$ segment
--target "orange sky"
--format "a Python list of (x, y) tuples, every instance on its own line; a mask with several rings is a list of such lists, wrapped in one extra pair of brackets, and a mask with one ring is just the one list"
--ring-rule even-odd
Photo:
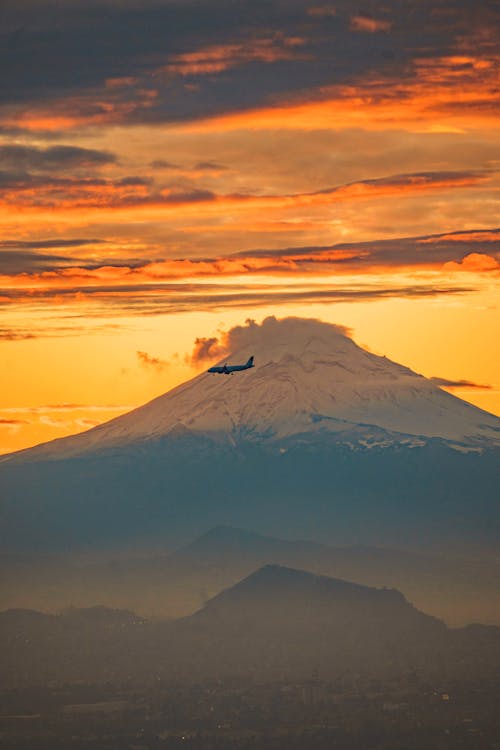
[[(0, 453), (85, 429), (158, 395), (197, 371), (190, 359), (196, 337), (209, 336), (251, 317), (308, 315), (349, 326), (357, 342), (428, 375), (450, 381), (453, 393), (500, 415), (500, 358), (494, 354), (498, 336), (500, 137), (498, 110), (499, 39), (488, 2), (467, 9), (451, 0), (353, 8), (345, 1), (333, 5), (294, 1), (285, 9), (275, 0), (259, 14), (251, 4), (224, 5), (224, 24), (215, 23), (215, 0), (198, 5), (195, 15), (179, 3), (144, 3), (140, 20), (133, 2), (98, 13), (78, 2), (58, 5), (7, 1), (5, 29), (11, 73), (0, 108)], [(33, 57), (18, 54), (22, 42)]]

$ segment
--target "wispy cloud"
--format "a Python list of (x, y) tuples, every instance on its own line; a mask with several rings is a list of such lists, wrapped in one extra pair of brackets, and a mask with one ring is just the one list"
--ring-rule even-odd
[(468, 389), (491, 390), (493, 386), (485, 384), (481, 384), (465, 379), (450, 379), (439, 377), (432, 377), (431, 380), (437, 385), (444, 388), (455, 389)]
[(19, 172), (29, 171), (42, 172), (58, 172), (69, 170), (95, 168), (117, 163), (117, 157), (110, 152), (67, 145), (58, 145), (42, 148), (33, 145), (5, 144), (0, 146), (0, 169), (10, 171), (15, 170)]
[[(185, 281), (202, 277), (240, 276), (250, 273), (263, 277), (271, 275), (310, 275), (349, 274), (362, 270), (377, 274), (387, 270), (416, 268), (447, 271), (462, 270), (478, 273), (494, 272), (498, 269), (500, 256), (500, 241), (497, 230), (491, 230), (492, 239), (488, 240), (488, 253), (474, 251), (475, 245), (480, 247), (490, 232), (483, 230), (467, 234), (459, 233), (460, 241), (448, 232), (441, 242), (438, 236), (394, 239), (360, 243), (342, 243), (326, 247), (303, 247), (248, 251), (213, 258), (159, 259), (127, 264), (126, 259), (100, 267), (86, 266), (58, 267), (56, 262), (52, 269), (44, 271), (0, 276), (0, 299), (5, 302), (26, 296), (27, 289), (32, 300), (53, 294), (73, 294), (77, 292), (90, 295), (110, 292), (114, 286), (126, 292), (147, 284), (144, 293), (158, 291), (160, 282)], [(164, 290), (173, 293), (184, 288), (169, 285)], [(8, 337), (9, 331), (5, 329), (4, 334)]]
[(387, 20), (374, 18), (370, 16), (360, 15), (351, 16), (350, 27), (352, 31), (371, 33), (386, 32), (390, 30), (392, 26), (392, 22)]
[(258, 38), (250, 38), (244, 42), (209, 46), (175, 55), (171, 55), (166, 65), (159, 71), (175, 76), (195, 76), (219, 73), (233, 68), (251, 63), (272, 63), (297, 59), (304, 59), (304, 55), (299, 51), (306, 41), (302, 38), (297, 36), (288, 37), (279, 32), (270, 37)]
[(217, 211), (230, 210), (234, 212), (277, 208), (285, 210), (381, 198), (399, 198), (405, 195), (416, 195), (433, 191), (456, 190), (484, 185), (494, 177), (492, 170), (448, 170), (398, 174), (322, 188), (311, 192), (293, 193), (265, 193), (261, 194), (243, 193), (220, 194), (211, 190), (198, 188), (180, 189), (175, 186), (168, 186), (158, 189), (151, 187), (150, 181), (140, 177), (130, 177), (113, 180), (94, 178), (48, 178), (44, 176), (0, 174), (0, 209), (3, 204), (11, 210), (17, 206), (23, 211), (29, 208), (38, 209), (51, 208), (53, 212), (69, 215), (71, 210), (96, 209), (96, 215), (106, 216), (106, 208), (116, 216), (120, 209), (137, 214), (150, 215), (159, 210), (163, 213), (198, 210)]
[(169, 362), (165, 360), (151, 355), (144, 351), (137, 350), (136, 355), (139, 361), (140, 365), (148, 369), (152, 369), (158, 372), (162, 372), (164, 370), (169, 366)]

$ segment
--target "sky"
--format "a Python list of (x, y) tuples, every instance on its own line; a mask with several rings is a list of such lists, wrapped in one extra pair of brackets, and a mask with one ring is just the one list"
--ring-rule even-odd
[(500, 245), (499, 9), (497, 3), (481, 0), (385, 0), (381, 2), (265, 0), (1, 0), (0, 21), (0, 454), (86, 429), (145, 402), (209, 366), (201, 344), (250, 319), (292, 315), (314, 317), (346, 326), (359, 344), (435, 378), (453, 394), (500, 415), (499, 297)]

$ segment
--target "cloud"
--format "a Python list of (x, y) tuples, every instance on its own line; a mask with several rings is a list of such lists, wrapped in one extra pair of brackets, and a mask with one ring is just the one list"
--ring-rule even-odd
[[(21, 211), (26, 208), (51, 208), (60, 212), (72, 208), (92, 207), (98, 209), (111, 208), (119, 206), (142, 205), (146, 202), (154, 202), (149, 190), (150, 180), (142, 177), (130, 176), (114, 180), (96, 177), (60, 177), (54, 175), (0, 171), (0, 206), (17, 206)], [(163, 200), (170, 203), (175, 200), (175, 196)], [(183, 203), (185, 195), (181, 194), (179, 201)]]
[(80, 418), (75, 420), (75, 425), (84, 429), (89, 429), (94, 427), (102, 423), (101, 421), (89, 419), (87, 418)]
[(474, 389), (487, 390), (492, 389), (492, 385), (481, 384), (468, 380), (463, 379), (455, 380), (448, 379), (439, 377), (431, 377), (430, 379), (437, 385), (440, 387), (452, 389), (458, 388), (459, 389), (465, 388), (468, 389)]
[(216, 172), (227, 171), (229, 168), (222, 164), (212, 161), (200, 161), (194, 165), (194, 170), (197, 171), (212, 172)]
[[(17, 329), (4, 327), (0, 327), (0, 341), (16, 341), (27, 340), (36, 338), (36, 335), (30, 330), (24, 329)], [(0, 305), (2, 300), (2, 293), (0, 290)]]
[(449, 270), (471, 272), (496, 272), (500, 270), (500, 261), (496, 258), (488, 254), (475, 252), (468, 254), (458, 261), (450, 261), (444, 264), (444, 270)]
[[(66, 249), (82, 247), (97, 247), (106, 244), (106, 240), (94, 239), (82, 239), (51, 239), (26, 241), (28, 240), (0, 240), (0, 274), (11, 275), (48, 271), (53, 269), (79, 265), (85, 262), (80, 258), (68, 255), (60, 255), (52, 253), (45, 253), (37, 252), (38, 249)], [(104, 262), (101, 257), (100, 263)]]
[(419, 239), (420, 244), (426, 244), (450, 242), (471, 243), (496, 243), (500, 242), (500, 230), (470, 230), (468, 231), (458, 232), (435, 235)]
[(146, 352), (138, 350), (136, 353), (139, 362), (143, 367), (156, 370), (157, 372), (161, 372), (170, 365), (167, 361), (150, 355)]
[(307, 8), (307, 15), (312, 17), (324, 19), (324, 18), (333, 17), (337, 16), (337, 11), (336, 7), (329, 5), (324, 5), (320, 6), (315, 6)]
[(386, 20), (378, 19), (369, 16), (358, 15), (351, 17), (350, 24), (350, 29), (354, 31), (371, 33), (386, 32), (390, 30), (392, 26), (391, 22)]
[(255, 208), (259, 210), (277, 208), (284, 210), (312, 206), (323, 206), (335, 203), (372, 199), (397, 197), (435, 191), (480, 187), (493, 178), (491, 170), (474, 170), (456, 170), (430, 171), (391, 175), (372, 179), (359, 180), (310, 192), (258, 194), (246, 193), (219, 194), (207, 189), (180, 189), (176, 187), (165, 187), (159, 191), (151, 187), (149, 180), (133, 176), (116, 180), (109, 180), (98, 178), (59, 178), (22, 174), (0, 173), (0, 206), (26, 208), (51, 208), (59, 213), (81, 208), (96, 209), (101, 217), (107, 208), (116, 212), (123, 208), (129, 217), (131, 210), (141, 213), (170, 210), (177, 212), (184, 207), (188, 212), (194, 204), (219, 213), (224, 210), (240, 211)]
[[(253, 283), (249, 284), (233, 283), (209, 284), (179, 283), (99, 285), (84, 288), (72, 287), (61, 289), (41, 289), (35, 293), (19, 290), (12, 292), (10, 298), (12, 302), (23, 305), (25, 311), (33, 308), (39, 316), (43, 309), (55, 304), (59, 313), (63, 313), (64, 325), (54, 328), (44, 328), (42, 324), (36, 332), (37, 337), (73, 335), (81, 329), (86, 333), (99, 332), (100, 328), (88, 330), (89, 315), (95, 319), (124, 316), (135, 316), (166, 315), (189, 312), (195, 309), (199, 312), (221, 312), (232, 309), (252, 309), (274, 305), (355, 303), (399, 298), (406, 299), (465, 295), (477, 290), (473, 285), (446, 284), (439, 279), (421, 281), (417, 279), (415, 283), (399, 283), (393, 278), (371, 283), (355, 283), (352, 278), (344, 283), (333, 277), (330, 284), (310, 282), (306, 279), (299, 285)], [(0, 300), (3, 293), (0, 288)]]
[(17, 414), (26, 414), (35, 415), (52, 413), (81, 411), (90, 412), (94, 412), (125, 411), (133, 409), (134, 405), (92, 404), (80, 404), (62, 403), (60, 404), (51, 404), (38, 406), (20, 407), (6, 407), (0, 408), (0, 413)]
[(117, 157), (110, 152), (65, 145), (58, 145), (45, 148), (14, 144), (0, 145), (0, 166), (2, 170), (21, 172), (27, 171), (44, 172), (60, 172), (65, 170), (84, 169), (100, 167), (117, 163)]
[(63, 256), (24, 251), (0, 250), (0, 273), (12, 275), (29, 272), (50, 270), (56, 267), (63, 267), (66, 265), (76, 265), (76, 260)]
[[(321, 92), (327, 86), (349, 86), (371, 79), (382, 81), (389, 92), (392, 81), (413, 79), (412, 61), (418, 56), (430, 57), (440, 49), (451, 57), (472, 50), (483, 57), (493, 48), (494, 10), (485, 3), (443, 2), (437, 7), (433, 0), (413, 1), (408, 9), (395, 0), (383, 4), (384, 19), (373, 17), (361, 9), (353, 16), (352, 2), (345, 0), (315, 5), (297, 1), (270, 0), (256, 11), (253, 1), (207, 0), (194, 6), (189, 2), (144, 2), (139, 13), (134, 2), (103, 2), (100, 14), (92, 3), (86, 13), (80, 3), (20, 2), (5, 0), (2, 5), (3, 68), (10, 71), (2, 90), (4, 127), (38, 130), (53, 130), (116, 122), (177, 122), (261, 107)], [(398, 34), (377, 33), (386, 29), (393, 22)], [(369, 46), (360, 32), (372, 32)]]
[(0, 240), (0, 248), (15, 249), (44, 249), (67, 248), (84, 246), (88, 245), (105, 244), (108, 240), (93, 238), (81, 238), (53, 239), (49, 238), (47, 239), (33, 240), (29, 241), (23, 240)]
[(258, 325), (254, 319), (248, 318), (243, 325), (235, 326), (215, 337), (196, 339), (190, 358), (190, 363), (195, 366), (206, 361), (225, 357), (243, 350), (257, 349), (262, 345), (269, 345), (269, 341), (276, 340), (279, 347), (288, 339), (294, 339), (299, 331), (306, 329), (311, 335), (350, 338), (352, 334), (352, 330), (344, 326), (322, 322), (316, 319), (308, 319), (293, 317), (278, 319), (274, 316), (268, 316)]
[(228, 108), (212, 115), (185, 118), (184, 131), (189, 132), (223, 132), (241, 130), (341, 130), (359, 128), (368, 131), (406, 130), (412, 132), (438, 132), (461, 133), (471, 129), (491, 129), (495, 127), (497, 112), (496, 72), (500, 63), (498, 52), (473, 50), (467, 56), (448, 54), (437, 56), (426, 55), (416, 47), (413, 58), (408, 56), (403, 66), (385, 66), (378, 71), (376, 64), (363, 72), (354, 70), (345, 80), (336, 81), (331, 78), (322, 85), (298, 91), (293, 95), (269, 97), (259, 105)]
[(226, 347), (220, 343), (217, 337), (201, 337), (195, 339), (193, 351), (189, 359), (190, 363), (194, 365), (200, 362), (213, 359), (224, 355), (227, 351)]
[(19, 427), (23, 425), (29, 424), (29, 421), (21, 419), (10, 419), (0, 418), (0, 427), (14, 428)]
[[(332, 282), (342, 274), (349, 275), (360, 271), (373, 274), (375, 280), (389, 270), (402, 272), (417, 269), (439, 273), (459, 270), (480, 273), (497, 271), (500, 255), (500, 240), (496, 252), (494, 241), (487, 244), (491, 254), (473, 252), (464, 257), (462, 243), (450, 239), (439, 243), (434, 235), (433, 242), (427, 243), (425, 237), (391, 239), (360, 243), (341, 243), (331, 246), (283, 248), (240, 252), (232, 255), (209, 258), (160, 259), (136, 261), (132, 264), (123, 259), (100, 266), (82, 265), (55, 266), (50, 269), (0, 276), (0, 301), (35, 301), (57, 297), (84, 299), (99, 295), (138, 294), (141, 289), (145, 297), (163, 292), (171, 295), (211, 290), (207, 283), (197, 287), (192, 282), (198, 278), (241, 277), (250, 273), (264, 281), (266, 277), (290, 276), (303, 278), (305, 283), (312, 283), (313, 276), (332, 277)], [(479, 232), (472, 232), (469, 249), (476, 243), (480, 245), (488, 230), (481, 230), (478, 239), (473, 239)], [(215, 285), (214, 290), (227, 292), (227, 285)], [(248, 291), (259, 287), (259, 283), (253, 282)], [(237, 287), (243, 288), (239, 280)]]
[(176, 76), (188, 76), (220, 73), (235, 67), (257, 62), (264, 63), (272, 63), (304, 58), (297, 50), (304, 44), (305, 40), (297, 36), (288, 37), (278, 31), (274, 36), (265, 38), (250, 38), (244, 42), (209, 46), (187, 52), (171, 55), (167, 64), (162, 68), (163, 72)]
[(69, 429), (72, 425), (72, 421), (64, 420), (47, 415), (40, 415), (38, 421), (45, 426), (61, 429)]
[(177, 170), (181, 168), (178, 164), (168, 161), (161, 159), (156, 159), (151, 161), (149, 165), (151, 168), (156, 169)]

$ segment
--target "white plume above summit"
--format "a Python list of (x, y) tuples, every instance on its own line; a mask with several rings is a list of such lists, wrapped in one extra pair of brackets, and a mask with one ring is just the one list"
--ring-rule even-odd
[(61, 458), (120, 447), (189, 432), (237, 443), (243, 440), (264, 441), (286, 441), (292, 438), (309, 439), (334, 438), (362, 448), (394, 442), (417, 445), (431, 438), (440, 438), (458, 446), (480, 447), (500, 445), (500, 419), (442, 390), (432, 381), (395, 362), (364, 350), (351, 339), (344, 328), (312, 319), (268, 317), (259, 325), (252, 321), (227, 333), (223, 348), (215, 339), (198, 340), (205, 353), (228, 351), (218, 363), (245, 363), (250, 356), (255, 356), (255, 368), (229, 376), (203, 373), (141, 407), (81, 434), (53, 441), (22, 452), (31, 458)]

